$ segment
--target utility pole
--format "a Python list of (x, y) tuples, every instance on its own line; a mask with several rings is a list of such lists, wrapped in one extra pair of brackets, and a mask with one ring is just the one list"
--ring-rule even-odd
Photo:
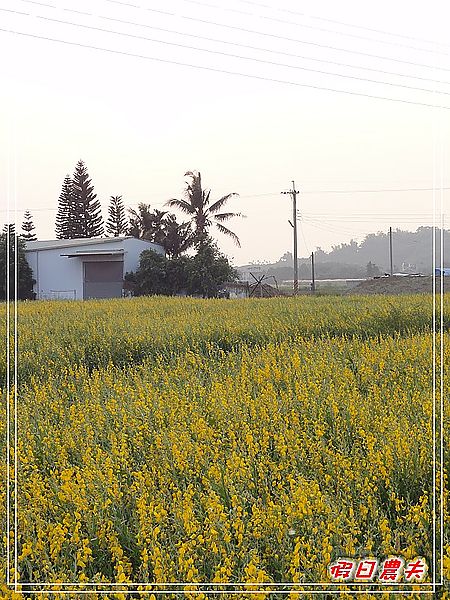
[(392, 227), (390, 227), (389, 230), (389, 238), (390, 258), (390, 274), (392, 277), (393, 273), (393, 261), (392, 242)]
[(315, 273), (314, 256), (314, 252), (312, 252), (311, 255), (311, 272), (312, 276), (311, 283), (311, 292), (314, 293), (315, 291)]
[(294, 295), (298, 295), (298, 261), (297, 238), (297, 212), (296, 197), (299, 192), (295, 188), (295, 184), (292, 180), (292, 189), (286, 192), (280, 192), (283, 194), (291, 194), (293, 202), (292, 222), (289, 221), (293, 229), (293, 252), (294, 272), (294, 276), (293, 289)]

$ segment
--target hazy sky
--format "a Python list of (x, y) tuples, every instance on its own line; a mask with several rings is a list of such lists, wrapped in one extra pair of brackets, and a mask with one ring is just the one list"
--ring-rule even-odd
[[(166, 199), (182, 196), (186, 170), (201, 170), (204, 185), (211, 188), (213, 199), (232, 191), (241, 194), (229, 203), (229, 209), (243, 212), (247, 217), (228, 224), (241, 238), (241, 249), (218, 233), (219, 246), (239, 265), (255, 259), (274, 260), (291, 248), (291, 197), (279, 194), (295, 181), (300, 193), (299, 256), (305, 256), (318, 246), (330, 250), (331, 245), (393, 226), (412, 230), (432, 222), (433, 196), (439, 213), (449, 204), (449, 192), (416, 191), (359, 193), (355, 190), (373, 190), (450, 187), (449, 169), (450, 111), (406, 102), (450, 107), (450, 50), (445, 2), (380, 1), (376, 2), (332, 1), (216, 0), (41, 0), (0, 0), (0, 40), (1, 64), (0, 130), (1, 134), (0, 191), (3, 199), (1, 221), (7, 221), (7, 206), (17, 206), (19, 224), (25, 209), (31, 210), (40, 240), (54, 238), (54, 221), (62, 181), (81, 157), (86, 163), (106, 217), (109, 196), (122, 194), (128, 207), (144, 201), (161, 210)], [(363, 94), (403, 100), (399, 102), (370, 98)], [(321, 90), (316, 87), (358, 93), (364, 96)], [(222, 72), (239, 72), (247, 77)]]

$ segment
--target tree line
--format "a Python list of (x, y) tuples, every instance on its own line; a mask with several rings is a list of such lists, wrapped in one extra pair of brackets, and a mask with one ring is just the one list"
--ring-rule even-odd
[[(5, 224), (0, 235), (0, 300), (14, 300), (17, 292), (17, 299), (34, 299), (33, 289), (34, 281), (32, 270), (27, 261), (25, 251), (25, 240), (23, 235), (16, 236), (16, 233), (14, 224)], [(16, 268), (17, 270), (17, 282), (16, 279)]]
[[(166, 210), (151, 209), (149, 204), (139, 203), (137, 209), (128, 208), (127, 214), (122, 196), (111, 196), (108, 209), (108, 218), (105, 224), (102, 215), (101, 206), (84, 161), (78, 160), (72, 177), (65, 175), (58, 201), (55, 229), (57, 239), (72, 239), (101, 237), (105, 235), (116, 237), (131, 236), (161, 245), (165, 251), (165, 257), (150, 251), (143, 252), (138, 270), (127, 275), (127, 285), (136, 294), (172, 294), (181, 292), (199, 294), (206, 297), (217, 295), (220, 285), (226, 281), (237, 279), (237, 274), (224, 255), (220, 253), (211, 233), (212, 228), (230, 238), (240, 247), (239, 237), (223, 223), (243, 214), (223, 210), (227, 201), (238, 194), (232, 192), (212, 202), (211, 190), (203, 188), (200, 171), (185, 172), (186, 182), (183, 199), (172, 198), (166, 202), (167, 207), (177, 209), (189, 218), (185, 221), (178, 222), (176, 215)], [(24, 215), (18, 253), (24, 257), (25, 242), (37, 240), (31, 214), (28, 210)], [(2, 235), (2, 247), (6, 265), (7, 237), (5, 229)], [(0, 292), (0, 297), (6, 298), (6, 266)], [(27, 270), (28, 291), (20, 295), (24, 298), (30, 297), (31, 270)], [(10, 239), (15, 239), (14, 225), (10, 228)], [(184, 255), (188, 250), (192, 250), (193, 256)]]
[(59, 200), (55, 226), (57, 239), (100, 237), (106, 235), (117, 237), (127, 235), (157, 243), (163, 246), (168, 257), (176, 258), (208, 237), (211, 227), (214, 225), (218, 231), (232, 238), (238, 246), (240, 242), (236, 234), (226, 227), (223, 223), (234, 217), (241, 216), (240, 213), (224, 212), (222, 209), (228, 200), (238, 194), (230, 193), (215, 201), (211, 203), (211, 190), (202, 188), (201, 173), (196, 171), (189, 171), (184, 174), (187, 178), (184, 198), (167, 200), (166, 205), (170, 208), (176, 208), (189, 217), (188, 221), (178, 222), (176, 215), (166, 210), (151, 209), (149, 204), (139, 203), (137, 210), (129, 208), (127, 216), (123, 198), (119, 195), (109, 197), (108, 220), (104, 223), (101, 211), (101, 206), (96, 194), (85, 163), (80, 159), (76, 165), (72, 178), (68, 174), (64, 179)]
[[(65, 175), (58, 201), (58, 206), (55, 223), (56, 239), (68, 239), (110, 236), (131, 236), (163, 245), (168, 257), (177, 257), (209, 236), (212, 225), (219, 232), (231, 238), (240, 247), (239, 237), (224, 225), (225, 222), (242, 214), (222, 210), (228, 200), (237, 194), (232, 192), (211, 203), (211, 190), (203, 188), (200, 171), (189, 171), (184, 174), (187, 179), (184, 197), (180, 199), (170, 199), (165, 204), (170, 208), (175, 208), (189, 217), (187, 221), (178, 222), (176, 215), (166, 210), (151, 209), (151, 204), (139, 203), (137, 209), (126, 208), (121, 194), (109, 198), (108, 217), (105, 224), (100, 204), (84, 161), (78, 160), (72, 176)], [(31, 213), (27, 210), (24, 215), (21, 236), (25, 241), (33, 241), (37, 239)]]
[[(328, 252), (317, 246), (314, 252), (315, 264), (315, 275), (317, 279), (376, 277), (390, 272), (390, 243), (388, 230), (367, 234), (361, 242), (354, 240), (336, 245)], [(433, 273), (433, 248), (434, 246), (437, 263), (442, 259), (442, 265), (450, 265), (450, 230), (423, 226), (419, 226), (416, 231), (408, 231), (397, 228), (392, 230), (393, 272), (420, 273), (427, 275)], [(287, 252), (275, 263), (259, 263), (266, 273), (274, 276), (280, 281), (293, 279), (293, 258), (291, 252)], [(298, 272), (300, 279), (309, 279), (311, 275), (311, 260), (310, 256), (299, 258)], [(247, 265), (250, 271), (252, 265)]]

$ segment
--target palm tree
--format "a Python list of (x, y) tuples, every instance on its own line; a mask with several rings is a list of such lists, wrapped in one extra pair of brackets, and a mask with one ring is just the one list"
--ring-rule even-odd
[(143, 238), (146, 233), (151, 229), (151, 221), (152, 223), (150, 205), (139, 203), (137, 211), (128, 207), (129, 217), (129, 226), (128, 235), (138, 238)]
[(152, 212), (149, 204), (140, 203), (137, 210), (132, 209), (128, 209), (130, 215), (129, 222), (128, 235), (162, 245), (165, 249), (167, 256), (174, 258), (178, 257), (195, 243), (195, 239), (190, 222), (178, 223), (174, 214), (155, 209)]
[(190, 222), (178, 223), (174, 214), (170, 214), (165, 218), (164, 227), (164, 238), (161, 244), (164, 246), (167, 256), (171, 258), (178, 258), (184, 252), (190, 248), (193, 244), (193, 235)]
[(152, 214), (153, 218), (153, 242), (163, 245), (164, 240), (166, 236), (165, 232), (167, 211), (161, 211), (155, 208)]
[(156, 209), (152, 211), (150, 209), (150, 205), (143, 203), (139, 203), (137, 211), (133, 209), (129, 209), (130, 219), (129, 218), (130, 226), (128, 232), (129, 235), (139, 238), (144, 239), (157, 243), (161, 243), (164, 237), (163, 228), (166, 211), (161, 211)]
[(210, 205), (210, 196), (211, 190), (207, 190), (202, 188), (200, 172), (194, 171), (189, 171), (185, 173), (185, 177), (189, 177), (190, 181), (186, 182), (185, 199), (171, 199), (166, 204), (171, 207), (175, 207), (187, 214), (191, 216), (191, 221), (193, 225), (195, 240), (197, 243), (201, 243), (207, 239), (209, 229), (213, 224), (222, 233), (232, 238), (238, 247), (240, 247), (240, 241), (236, 234), (222, 224), (233, 217), (244, 216), (240, 213), (226, 212), (219, 212), (229, 199), (233, 196), (239, 195), (235, 193), (227, 194)]

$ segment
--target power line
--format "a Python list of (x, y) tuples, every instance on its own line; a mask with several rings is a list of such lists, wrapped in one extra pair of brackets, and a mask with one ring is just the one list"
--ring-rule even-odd
[[(388, 31), (355, 24), (313, 15), (302, 13), (284, 8), (274, 7), (249, 0), (237, 0), (243, 3), (277, 10), (309, 18), (337, 24), (349, 27), (392, 36), (412, 40), (423, 42), (431, 44), (436, 44), (436, 42), (434, 41), (414, 36), (410, 36), (403, 34)], [(438, 43), (439, 46), (450, 47), (448, 44), (442, 43)]]
[[(268, 33), (231, 25), (216, 22), (183, 15), (178, 15), (180, 18), (202, 23), (253, 34), (303, 44), (354, 54), (411, 65), (422, 67), (429, 69), (436, 69), (444, 71), (450, 71), (450, 68), (404, 60), (400, 59), (353, 50), (346, 49), (341, 47), (326, 45), (314, 42)], [(150, 8), (126, 3), (119, 0), (104, 0), (107, 2), (153, 12), (163, 12)], [(175, 13), (164, 12), (170, 16), (176, 16)]]
[(440, 108), (446, 110), (450, 110), (449, 106), (431, 104), (427, 103), (369, 94), (333, 88), (283, 80), (233, 71), (199, 65), (133, 53), (75, 42), (8, 29), (0, 28), (2, 32), (69, 45), (77, 47), (102, 51), (114, 54), (149, 60), (166, 64), (170, 64), (230, 75), (234, 75), (274, 83), (278, 83), (300, 87), (350, 95), (375, 99), (397, 102), (411, 105), (422, 106), (429, 108)]
[(310, 251), (308, 243), (307, 244), (306, 240), (302, 224), (301, 219), (299, 222), (299, 226), (302, 238), (306, 249), (309, 254), (310, 254)]
[[(404, 212), (397, 213), (389, 212), (363, 212), (359, 213), (342, 211), (336, 212), (331, 212), (302, 212), (301, 217), (317, 217), (322, 218), (343, 216), (341, 218), (347, 218), (348, 216), (361, 217), (367, 216), (371, 218), (382, 217), (397, 218), (401, 218), (405, 217)], [(302, 191), (302, 195), (316, 193), (372, 193), (395, 192), (418, 191), (433, 191), (434, 188), (385, 188), (387, 189), (351, 190), (316, 190)], [(258, 194), (239, 194), (239, 198), (243, 199), (248, 198), (271, 197), (278, 197), (280, 192), (270, 192)], [(57, 208), (50, 207), (32, 208), (32, 212), (39, 211), (57, 211)], [(411, 215), (420, 218), (430, 216), (431, 212), (424, 212), (420, 213), (416, 212)], [(154, 205), (163, 206), (166, 202), (157, 202), (151, 201), (148, 203), (152, 206)], [(131, 203), (126, 206), (137, 206), (141, 203)], [(450, 187), (443, 188), (435, 188), (437, 190), (441, 189), (450, 191)], [(25, 208), (18, 211), (22, 211), (28, 210)], [(8, 212), (5, 210), (0, 210), (0, 212)]]
[[(28, 210), (33, 213), (38, 212), (57, 212), (58, 207), (42, 207), (40, 208), (17, 208), (17, 212), (25, 212)], [(167, 202), (149, 202), (150, 206), (164, 206)], [(127, 203), (126, 208), (134, 207), (138, 207), (140, 203)], [(0, 213), (5, 213), (9, 211), (6, 209), (1, 209)]]
[[(4, 12), (9, 12), (15, 14), (27, 16), (31, 16), (29, 15), (31, 14), (15, 10), (3, 8), (0, 9), (1, 10)], [(22, 0), (24, 1), (26, 0)]]
[[(343, 193), (347, 194), (358, 193), (387, 193), (385, 192), (394, 193), (408, 192), (431, 191), (450, 190), (450, 187), (436, 188), (426, 188), (422, 187), (420, 188), (384, 188), (368, 189), (328, 190), (302, 190), (301, 194), (319, 194), (336, 193), (338, 194)], [(239, 196), (248, 198), (253, 197), (274, 196), (278, 194), (275, 192), (271, 192), (267, 193)]]
[(322, 217), (320, 218), (304, 215), (304, 221), (314, 221), (319, 223), (323, 222), (330, 223), (358, 223), (381, 222), (389, 222), (395, 219), (404, 222), (421, 223), (428, 218), (429, 220), (433, 219), (431, 214), (426, 217), (413, 217), (401, 216), (395, 217), (391, 215), (387, 216), (373, 216), (353, 218), (351, 217), (344, 218)]
[[(379, 218), (384, 219), (397, 219), (408, 220), (415, 219), (419, 221), (425, 218), (432, 218), (432, 213), (413, 213), (406, 217), (404, 213), (351, 213), (340, 212), (339, 214), (335, 213), (323, 213), (301, 212), (299, 216), (302, 219), (317, 220), (319, 223), (322, 219), (327, 220), (347, 220), (351, 221), (352, 217), (357, 219), (366, 217), (370, 220)], [(19, 213), (28, 210), (33, 212), (58, 211), (57, 207), (41, 207), (39, 208), (18, 208)], [(150, 206), (164, 206), (167, 202), (153, 202), (149, 202)], [(137, 207), (141, 203), (129, 203), (126, 207)], [(240, 195), (240, 198), (256, 197), (256, 195), (252, 196)], [(6, 208), (5, 210), (0, 210), (0, 212), (7, 212)]]
[(432, 213), (431, 211), (427, 213), (410, 213), (409, 215), (405, 215), (405, 213), (363, 213), (343, 212), (339, 214), (337, 213), (320, 213), (304, 212), (300, 214), (300, 218), (306, 218), (318, 220), (324, 219), (325, 220), (349, 220), (347, 221), (362, 219), (408, 219), (417, 220), (429, 218), (432, 218)]
[[(325, 219), (311, 219), (307, 218), (302, 222), (306, 225), (322, 228), (327, 228), (331, 231), (338, 233), (344, 232), (353, 233), (356, 231), (361, 231), (360, 227), (362, 226), (372, 228), (376, 225), (377, 228), (384, 227), (394, 222), (409, 226), (423, 226), (424, 220), (393, 219), (392, 217), (388, 219), (371, 219), (356, 221), (349, 220), (342, 222)], [(431, 218), (428, 220), (431, 225)]]
[(335, 194), (343, 193), (347, 194), (354, 193), (374, 193), (397, 192), (406, 192), (429, 191), (450, 190), (450, 187), (437, 188), (398, 188), (374, 189), (340, 190), (318, 190), (302, 191), (303, 194), (318, 194), (337, 193)]
[(411, 211), (410, 213), (385, 211), (373, 212), (368, 211), (359, 212), (355, 212), (351, 210), (345, 211), (329, 211), (311, 212), (301, 213), (308, 216), (322, 218), (343, 218), (341, 219), (350, 218), (366, 218), (364, 217), (374, 218), (378, 217), (383, 218), (418, 218), (416, 219), (431, 217), (433, 213), (431, 207), (429, 211), (421, 212), (415, 212)]
[(332, 227), (323, 225), (323, 223), (307, 222), (306, 224), (314, 228), (325, 231), (337, 234), (356, 235), (367, 235), (367, 231), (357, 230), (359, 231), (343, 228), (339, 228), (331, 226)]
[[(384, 85), (417, 91), (436, 94), (450, 95), (450, 92), (440, 91), (397, 83), (375, 80), (356, 76), (348, 75), (287, 64), (234, 54), (182, 44), (165, 40), (159, 40), (139, 35), (107, 29), (99, 27), (66, 21), (40, 15), (32, 15), (25, 13), (21, 14), (52, 22), (90, 30), (142, 40), (171, 46), (186, 49), (233, 58), (274, 66), (294, 69), (336, 77)], [(0, 8), (1, 11), (8, 10)]]
[[(370, 234), (367, 229), (352, 229), (327, 223), (311, 221), (305, 221), (305, 224), (311, 227), (337, 234), (343, 234), (355, 236), (359, 236), (363, 235), (366, 236)], [(389, 221), (385, 222), (380, 222), (379, 226), (386, 225), (390, 222)], [(406, 225), (410, 224), (407, 222), (402, 222)], [(418, 224), (416, 223), (410, 223), (413, 224)]]
[(39, 2), (35, 0), (27, 0), (29, 3), (38, 5), (46, 7), (57, 8), (56, 6), (50, 4)]
[[(396, 42), (392, 42), (385, 40), (379, 40), (365, 36), (340, 31), (297, 22), (295, 21), (280, 19), (258, 14), (257, 16), (270, 21), (299, 26), (305, 28), (344, 36), (373, 42), (416, 50), (417, 51), (450, 56), (450, 54), (442, 51), (423, 48), (419, 48), (408, 44), (403, 44)], [(186, 2), (190, 2), (198, 5), (234, 11), (235, 10), (205, 3), (198, 0), (183, 0)], [(293, 14), (304, 16), (304, 14), (276, 7), (275, 10), (279, 10)], [(251, 16), (255, 16), (253, 13), (242, 13)], [(254, 5), (261, 6), (256, 3), (253, 3)]]
[[(311, 212), (303, 212), (299, 213), (300, 219), (307, 219), (321, 221), (322, 219), (327, 220), (335, 220), (341, 218), (344, 220), (351, 220), (351, 218), (367, 217), (370, 219), (383, 218), (400, 220), (411, 219), (417, 218), (419, 220), (426, 218), (432, 218), (432, 212), (419, 213), (415, 212), (406, 217), (404, 212), (398, 213), (365, 212), (361, 213), (347, 212), (339, 211), (339, 213), (335, 212), (320, 212), (315, 213)], [(33, 212), (58, 211), (57, 207), (41, 207), (39, 208), (18, 208), (19, 213), (28, 210)], [(238, 195), (240, 199), (268, 196), (278, 197), (278, 193), (271, 194)], [(166, 205), (166, 201), (160, 202), (149, 201), (150, 206), (162, 206)], [(127, 207), (137, 207), (141, 203), (127, 203)], [(6, 208), (0, 212), (7, 212)]]
[[(63, 11), (79, 14), (119, 23), (163, 32), (207, 41), (229, 45), (237, 47), (296, 58), (345, 67), (358, 70), (368, 71), (411, 79), (415, 79), (434, 83), (450, 85), (450, 82), (424, 77), (380, 69), (328, 60), (307, 56), (245, 44), (184, 32), (155, 26), (147, 24), (110, 17), (96, 13), (90, 13), (67, 8), (62, 8)], [(26, 3), (43, 5), (57, 10), (58, 7), (30, 0), (20, 0)], [(20, 13), (17, 11), (11, 11), (20, 14), (28, 15), (28, 13)]]
[[(420, 52), (424, 52), (449, 56), (448, 52), (426, 48), (421, 48), (407, 44), (402, 44), (398, 42), (376, 39), (361, 35), (353, 34), (346, 32), (309, 25), (293, 21), (289, 21), (278, 19), (271, 17), (262, 17), (264, 18), (288, 24), (291, 24), (310, 29), (312, 29), (363, 40), (415, 50)], [(418, 38), (396, 34), (390, 34), (382, 30), (378, 30), (354, 25), (349, 25), (345, 23), (324, 18), (311, 16), (301, 13), (277, 7), (275, 7), (276, 10), (310, 18), (318, 19), (328, 22), (333, 22), (337, 24), (349, 26), (360, 29), (385, 34), (392, 35), (408, 39), (414, 39), (418, 41), (425, 41)], [(262, 6), (255, 3), (251, 3), (255, 5)], [(192, 0), (184, 0), (188, 2)]]
[(133, 4), (120, 1), (112, 0), (107, 0), (105, 1), (109, 1), (112, 3), (119, 4), (121, 5), (139, 9), (147, 10), (149, 11), (167, 15), (172, 16), (176, 16), (176, 13), (161, 10), (147, 7), (142, 7), (138, 5)]

